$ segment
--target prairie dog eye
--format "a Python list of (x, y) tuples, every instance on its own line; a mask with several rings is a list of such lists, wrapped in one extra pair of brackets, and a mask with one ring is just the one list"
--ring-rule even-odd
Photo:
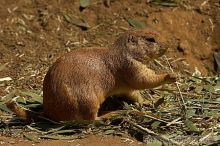
[(130, 36), (129, 35), (128, 42), (135, 43), (136, 43), (136, 40), (134, 36)]
[(146, 38), (147, 41), (155, 43), (153, 42), (156, 42), (154, 38)]

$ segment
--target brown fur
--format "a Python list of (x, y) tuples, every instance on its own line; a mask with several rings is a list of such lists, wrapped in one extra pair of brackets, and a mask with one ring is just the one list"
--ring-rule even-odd
[(45, 77), (43, 85), (43, 107), (45, 116), (54, 121), (77, 120), (91, 120), (100, 119), (97, 115), (100, 106), (107, 97), (114, 95), (124, 95), (131, 100), (143, 104), (143, 99), (138, 90), (150, 88), (153, 88), (162, 84), (175, 82), (176, 78), (176, 74), (170, 73), (161, 74), (157, 75), (143, 64), (164, 54), (166, 50), (163, 40), (157, 33), (150, 30), (137, 30), (135, 31), (129, 31), (124, 33), (115, 41), (114, 45), (108, 48), (95, 47), (79, 49), (73, 51), (66, 54), (57, 60), (49, 70)]

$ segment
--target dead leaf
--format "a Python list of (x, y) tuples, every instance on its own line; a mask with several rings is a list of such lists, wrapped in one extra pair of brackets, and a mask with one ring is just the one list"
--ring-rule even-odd
[(104, 133), (104, 134), (109, 135), (114, 133), (116, 131), (112, 129), (108, 129), (110, 130), (106, 130)]
[(215, 91), (215, 90), (214, 86), (210, 85), (205, 85), (204, 88), (205, 90), (211, 93), (214, 93)]
[(205, 117), (219, 118), (220, 118), (220, 115), (218, 111), (205, 111), (204, 113)]
[(177, 7), (178, 6), (176, 2), (172, 0), (165, 0), (167, 1), (161, 0), (154, 0), (150, 1), (150, 3), (163, 6), (168, 7)]
[(64, 19), (69, 23), (71, 23), (71, 18), (67, 13), (65, 16), (64, 14)]
[(80, 7), (85, 8), (89, 6), (90, 4), (90, 0), (80, 0)]
[(30, 141), (34, 141), (32, 142), (38, 143), (39, 141), (37, 137), (29, 134), (24, 134), (24, 137)]
[(80, 19), (73, 17), (75, 16), (71, 17), (70, 15), (66, 14), (67, 15), (64, 15), (65, 22), (66, 20), (67, 22), (77, 26), (83, 28), (87, 29), (90, 28), (89, 24), (84, 20), (80, 20)]
[(13, 113), (10, 109), (9, 110), (5, 104), (1, 104), (0, 102), (0, 110), (5, 111), (3, 112)]
[(197, 127), (191, 120), (187, 119), (186, 118), (185, 122), (184, 122), (188, 129), (193, 132), (199, 132), (199, 129)]
[(30, 91), (25, 91), (27, 92), (21, 92), (21, 94), (32, 97), (33, 100), (39, 103), (43, 103), (43, 98), (39, 95)]
[(194, 109), (187, 109), (186, 112), (187, 117), (191, 117), (195, 116), (196, 110)]
[(164, 97), (161, 98), (160, 97), (154, 105), (155, 108), (157, 108), (162, 104), (164, 103)]
[(201, 86), (196, 86), (195, 89), (196, 94), (197, 93), (201, 93), (201, 92), (203, 89), (203, 87)]
[(67, 129), (65, 130), (59, 130), (55, 132), (52, 133), (55, 134), (63, 134), (61, 135), (67, 134), (76, 133), (78, 131), (74, 129)]
[(146, 27), (145, 23), (139, 21), (131, 18), (127, 19), (128, 23), (132, 26), (136, 28), (145, 28)]
[(6, 64), (0, 64), (0, 71), (1, 71), (5, 70), (8, 63), (4, 63)]
[(162, 122), (156, 121), (151, 124), (152, 129), (157, 129), (157, 128), (160, 124)]
[(162, 146), (163, 143), (160, 141), (156, 140), (156, 141), (148, 143), (146, 146)]

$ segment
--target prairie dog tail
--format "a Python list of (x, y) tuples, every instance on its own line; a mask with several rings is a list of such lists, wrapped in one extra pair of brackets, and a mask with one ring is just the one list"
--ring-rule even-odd
[(40, 119), (42, 120), (43, 118), (41, 113), (39, 113), (27, 110), (28, 109), (23, 108), (16, 103), (16, 102), (11, 100), (11, 101), (6, 102), (6, 106), (12, 111), (16, 114), (16, 116), (20, 117), (24, 122), (29, 123), (33, 120), (35, 121), (35, 120), (39, 121)]

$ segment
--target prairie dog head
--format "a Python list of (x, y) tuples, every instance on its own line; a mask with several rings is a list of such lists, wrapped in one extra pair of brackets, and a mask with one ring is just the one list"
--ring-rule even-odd
[(163, 39), (158, 33), (151, 30), (145, 29), (144, 30), (140, 30), (130, 31), (123, 33), (116, 41), (114, 45), (117, 49), (121, 49), (125, 52), (127, 53), (133, 58), (141, 62), (145, 62), (159, 57), (163, 55), (166, 51), (167, 49), (163, 43)]

